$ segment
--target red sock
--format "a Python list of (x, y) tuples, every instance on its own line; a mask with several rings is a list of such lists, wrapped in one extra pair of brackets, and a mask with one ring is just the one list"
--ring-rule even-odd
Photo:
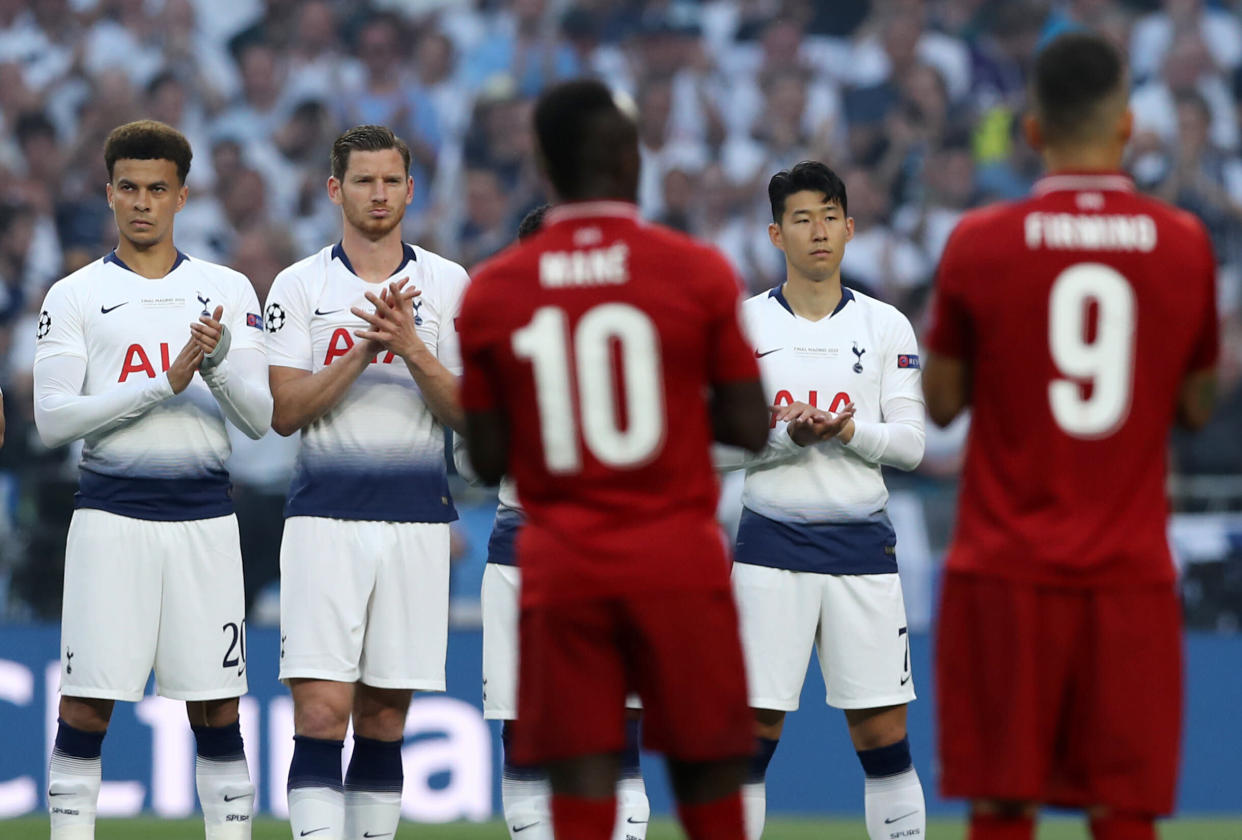
[(616, 820), (617, 806), (615, 795), (605, 798), (587, 798), (554, 794), (551, 798), (551, 809), (555, 836), (560, 840), (610, 840)]
[(1032, 840), (1034, 833), (1034, 818), (1027, 815), (1012, 816), (997, 814), (985, 814), (975, 813), (971, 816), (968, 840)]
[(1104, 817), (1090, 819), (1091, 834), (1094, 840), (1156, 840), (1157, 836), (1153, 817), (1144, 815), (1111, 814)]
[(681, 821), (690, 840), (745, 840), (743, 812), (740, 793), (734, 793), (709, 802), (693, 804), (679, 803), (678, 810)]

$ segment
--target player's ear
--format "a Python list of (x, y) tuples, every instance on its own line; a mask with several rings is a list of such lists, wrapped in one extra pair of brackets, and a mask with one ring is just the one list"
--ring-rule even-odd
[(1134, 126), (1134, 116), (1132, 110), (1127, 106), (1119, 121), (1118, 127), (1119, 135), (1122, 145), (1128, 144), (1132, 137)]
[(769, 224), (768, 228), (769, 238), (772, 244), (780, 250), (784, 251), (781, 227), (774, 222)]
[(1037, 151), (1042, 151), (1045, 143), (1042, 128), (1036, 116), (1032, 113), (1028, 113), (1023, 117), (1022, 126), (1024, 136), (1031, 148)]
[(180, 212), (185, 205), (188, 198), (188, 186), (183, 184), (178, 191), (178, 196), (176, 208), (174, 212)]
[(327, 181), (327, 190), (330, 200), (338, 206), (342, 204), (341, 187), (341, 182), (334, 176), (330, 176)]
[(113, 209), (113, 188), (110, 181), (105, 184), (105, 193), (109, 209)]
[(844, 242), (847, 242), (851, 241), (855, 232), (855, 218), (847, 216), (845, 223), (846, 233)]
[(407, 191), (405, 199), (405, 204), (408, 205), (412, 203), (414, 192), (414, 180), (412, 176), (407, 176)]

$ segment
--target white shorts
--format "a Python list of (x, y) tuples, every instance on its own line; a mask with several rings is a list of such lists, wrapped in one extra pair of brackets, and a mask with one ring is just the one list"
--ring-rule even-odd
[(281, 580), (281, 633), (280, 680), (303, 678), (362, 683), (375, 687), (442, 691), (445, 687), (450, 551), (450, 531), (448, 523), (416, 523), (348, 520), (298, 516), (285, 520), (280, 556)]
[(189, 701), (233, 698), (247, 693), (243, 577), (237, 522), (233, 515), (188, 521), (150, 521), (84, 508), (73, 512), (66, 545), (61, 648), (61, 693), (66, 696), (136, 702), (143, 697), (148, 677), (154, 667), (157, 692), (164, 697)]
[[(480, 591), (483, 631), (482, 674), (484, 719), (514, 720), (517, 715), (518, 640), (520, 572), (517, 566), (496, 563), (486, 563)], [(641, 702), (635, 693), (627, 697), (626, 706), (630, 709), (642, 709)]]
[(751, 564), (734, 563), (732, 579), (738, 606), (752, 708), (791, 711), (797, 708), (813, 644), (818, 650), (828, 705), (844, 709), (867, 709), (907, 703), (915, 698), (910, 665), (907, 625), (900, 579), (897, 574), (835, 575), (792, 571)]

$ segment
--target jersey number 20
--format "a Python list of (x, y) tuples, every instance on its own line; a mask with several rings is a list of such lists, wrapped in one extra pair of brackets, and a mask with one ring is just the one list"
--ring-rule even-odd
[[(603, 464), (616, 468), (632, 467), (647, 461), (657, 452), (664, 438), (664, 413), (659, 338), (652, 320), (640, 309), (624, 303), (605, 303), (587, 310), (570, 333), (567, 314), (561, 307), (547, 306), (537, 309), (531, 321), (512, 335), (513, 354), (532, 363), (546, 468), (552, 473), (569, 474), (580, 471), (582, 460), (578, 431), (580, 424), (582, 441), (593, 456)], [(624, 424), (618, 424), (617, 397), (613, 369), (614, 347), (620, 358), (620, 383), (624, 393)]]
[[(1049, 338), (1052, 359), (1064, 378), (1054, 379), (1047, 388), (1053, 417), (1062, 430), (1074, 437), (1087, 439), (1105, 437), (1116, 431), (1128, 413), (1131, 401), (1134, 369), (1135, 295), (1127, 279), (1112, 267), (1097, 263), (1080, 263), (1065, 269), (1053, 283), (1050, 297)], [(1092, 340), (1087, 339), (1088, 312), (1093, 302), (1097, 310), (1096, 327)], [(1084, 397), (1082, 384), (1091, 384), (1090, 394)]]

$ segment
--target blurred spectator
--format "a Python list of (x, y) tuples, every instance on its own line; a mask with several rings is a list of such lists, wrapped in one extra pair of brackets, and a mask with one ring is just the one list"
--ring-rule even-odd
[(1177, 36), (1166, 54), (1160, 74), (1150, 78), (1135, 90), (1131, 99), (1131, 108), (1134, 113), (1136, 133), (1153, 132), (1170, 144), (1175, 142), (1178, 129), (1175, 99), (1183, 94), (1198, 93), (1209, 104), (1211, 116), (1211, 133), (1214, 143), (1223, 149), (1236, 150), (1239, 145), (1239, 134), (1237, 106), (1221, 74), (1217, 72), (1203, 38), (1197, 32), (1186, 32)]
[(842, 173), (847, 192), (849, 215), (855, 219), (855, 231), (842, 262), (843, 281), (883, 300), (897, 302), (913, 288), (929, 283), (932, 265), (918, 247), (907, 237), (892, 229), (887, 222), (891, 208), (889, 195), (870, 169), (858, 167)]
[(1209, 6), (1200, 0), (1163, 0), (1161, 10), (1145, 17), (1135, 25), (1130, 44), (1130, 60), (1133, 74), (1140, 81), (1145, 81), (1160, 69), (1180, 34), (1194, 34), (1201, 38), (1215, 69), (1230, 72), (1242, 63), (1242, 26), (1236, 16), (1237, 12)]
[(508, 211), (501, 182), (496, 173), (489, 169), (476, 168), (468, 170), (465, 177), (465, 195), (466, 215), (458, 240), (461, 262), (468, 270), (507, 245), (513, 240), (513, 219)]
[(503, 74), (513, 78), (522, 96), (533, 97), (551, 83), (574, 76), (580, 71), (575, 51), (563, 40), (553, 18), (548, 14), (546, 0), (512, 0), (510, 7), (492, 15), (488, 33), (467, 55), (465, 61), (465, 83), (471, 90), (478, 90), (493, 76)]

